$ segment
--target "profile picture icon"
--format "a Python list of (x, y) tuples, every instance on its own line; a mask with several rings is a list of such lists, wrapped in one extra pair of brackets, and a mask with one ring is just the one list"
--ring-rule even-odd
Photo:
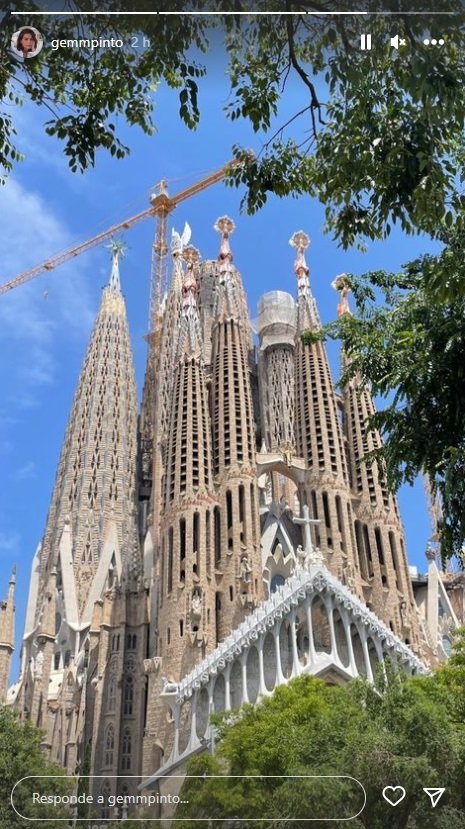
[(14, 52), (24, 59), (33, 58), (39, 54), (43, 47), (43, 37), (39, 31), (33, 27), (22, 27), (12, 35), (11, 46)]

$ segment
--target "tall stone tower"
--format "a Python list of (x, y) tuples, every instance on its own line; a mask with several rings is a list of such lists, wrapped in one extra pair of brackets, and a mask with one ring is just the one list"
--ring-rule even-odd
[(261, 597), (262, 581), (259, 544), (260, 535), (255, 460), (255, 425), (250, 378), (251, 332), (241, 277), (233, 266), (229, 240), (234, 224), (224, 216), (215, 226), (222, 238), (218, 261), (199, 264), (199, 253), (192, 247), (173, 249), (173, 279), (164, 310), (157, 375), (156, 429), (154, 437), (153, 534), (155, 557), (151, 639), (155, 652), (150, 662), (144, 768), (151, 771), (171, 749), (175, 724), (167, 721), (164, 703), (160, 696), (163, 677), (175, 683), (234, 629)]
[[(343, 389), (344, 427), (348, 450), (350, 483), (352, 488), (357, 552), (363, 583), (364, 601), (404, 640), (418, 648), (419, 641), (418, 618), (406, 557), (404, 534), (396, 497), (388, 488), (385, 469), (379, 461), (368, 461), (368, 454), (382, 447), (382, 439), (378, 430), (371, 424), (375, 411), (373, 400), (369, 389), (362, 381), (359, 375), (355, 375)], [(335, 279), (333, 285), (340, 294), (338, 316), (350, 313), (348, 298), (349, 287), (344, 273)], [(343, 372), (347, 367), (347, 358), (343, 351), (341, 360)]]
[[(105, 767), (104, 757), (99, 757), (97, 745), (100, 725), (92, 714), (99, 712), (107, 693), (117, 694), (108, 677), (123, 659), (127, 634), (135, 657), (142, 659), (145, 653), (144, 602), (139, 600), (139, 611), (126, 618), (126, 607), (135, 593), (144, 595), (141, 579), (141, 564), (136, 521), (136, 448), (137, 402), (132, 356), (125, 305), (119, 278), (119, 248), (115, 245), (110, 280), (104, 289), (101, 303), (77, 386), (61, 454), (44, 537), (34, 559), (22, 652), (21, 678), (16, 693), (16, 704), (23, 714), (46, 730), (43, 744), (49, 756), (72, 771), (84, 762), (83, 756), (93, 740), (93, 750), (85, 762), (95, 771)], [(114, 734), (118, 733), (119, 701), (112, 699), (110, 709), (115, 720)], [(100, 623), (98, 640), (92, 635)], [(117, 632), (112, 641), (112, 626)]]
[(213, 576), (212, 533), (214, 507), (211, 438), (207, 388), (202, 340), (196, 301), (198, 252), (193, 248), (185, 248), (184, 255), (187, 265), (182, 287), (182, 313), (177, 331), (173, 370), (173, 396), (170, 402), (166, 442), (166, 461), (163, 484), (163, 506), (161, 526), (161, 546), (159, 652), (163, 657), (164, 669), (170, 674), (183, 675), (205, 654), (207, 647), (215, 645), (214, 603), (211, 592), (207, 588)]
[(15, 644), (15, 594), (16, 572), (14, 567), (11, 575), (6, 599), (0, 603), (0, 704), (4, 703), (6, 698), (11, 667), (11, 660)]
[[(108, 286), (104, 289), (101, 304), (78, 383), (66, 432), (41, 551), (41, 569), (50, 571), (56, 566), (58, 586), (62, 587), (65, 616), (68, 624), (90, 623), (94, 603), (107, 583), (123, 573), (123, 556), (128, 559), (133, 550), (134, 528), (137, 397), (125, 305), (120, 286), (118, 253), (114, 253), (112, 271)], [(58, 552), (66, 524), (70, 532), (66, 540), (73, 566), (64, 583), (63, 561), (67, 557)], [(75, 654), (79, 641), (66, 642)]]
[[(304, 458), (307, 468), (304, 484), (301, 488), (301, 502), (308, 505), (313, 518), (319, 520), (316, 530), (316, 541), (324, 555), (328, 568), (362, 597), (362, 583), (355, 545), (353, 517), (344, 439), (338, 405), (324, 343), (318, 337), (321, 325), (315, 301), (309, 286), (309, 270), (305, 260), (305, 251), (309, 244), (309, 238), (304, 232), (293, 234), (290, 244), (296, 249), (295, 271), (298, 282), (297, 327), (295, 354), (295, 414), (297, 454)], [(314, 342), (303, 342), (301, 336), (305, 330), (316, 335)]]
[(258, 491), (255, 465), (256, 439), (249, 360), (251, 342), (249, 318), (244, 307), (242, 283), (237, 272), (233, 273), (231, 252), (229, 238), (234, 229), (233, 221), (224, 216), (216, 222), (215, 229), (222, 235), (218, 262), (218, 282), (212, 332), (212, 366), (211, 401), (214, 475), (220, 507), (215, 514), (215, 537), (216, 609), (217, 641), (223, 640), (262, 596), (262, 582), (260, 548), (260, 531), (258, 517)]

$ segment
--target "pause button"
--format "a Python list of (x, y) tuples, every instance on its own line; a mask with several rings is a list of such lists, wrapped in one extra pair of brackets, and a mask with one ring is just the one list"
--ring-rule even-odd
[(361, 50), (371, 50), (372, 48), (372, 38), (371, 34), (362, 34), (361, 37)]

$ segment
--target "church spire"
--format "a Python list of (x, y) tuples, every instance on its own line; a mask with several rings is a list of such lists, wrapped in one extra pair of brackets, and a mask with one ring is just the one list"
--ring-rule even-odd
[[(258, 495), (255, 468), (256, 437), (251, 383), (249, 367), (249, 333), (242, 298), (243, 289), (240, 275), (232, 264), (232, 254), (229, 241), (235, 226), (230, 218), (222, 216), (214, 226), (221, 238), (217, 265), (218, 281), (216, 291), (216, 303), (212, 328), (212, 360), (211, 405), (212, 416), (214, 473), (217, 482), (220, 507), (216, 521), (216, 571), (222, 580), (218, 585), (218, 602), (222, 609), (217, 615), (217, 632), (219, 641), (242, 619), (246, 608), (254, 605), (261, 597), (260, 535), (257, 521), (258, 507)], [(244, 584), (237, 578), (242, 565), (242, 571), (250, 566), (250, 582)]]
[[(109, 545), (117, 545), (116, 558), (120, 575), (132, 548), (135, 519), (127, 519), (132, 513), (135, 497), (135, 480), (137, 401), (134, 372), (125, 303), (120, 289), (119, 262), (123, 247), (116, 242), (112, 246), (112, 267), (109, 282), (103, 293), (99, 310), (79, 378), (64, 440), (41, 552), (39, 596), (46, 588), (53, 568), (63, 572), (63, 580), (68, 592), (67, 607), (77, 607), (78, 619), (73, 619), (73, 624), (82, 624), (91, 612), (89, 602), (101, 598), (93, 593), (98, 581), (100, 593), (106, 581), (105, 559), (110, 555)], [(62, 536), (66, 525), (70, 531), (66, 539)], [(65, 556), (63, 544), (70, 547)], [(39, 601), (37, 613), (42, 612)]]
[(335, 278), (331, 284), (334, 289), (339, 293), (339, 302), (337, 308), (337, 315), (340, 317), (346, 314), (351, 314), (348, 297), (350, 291), (350, 287), (346, 273), (342, 273), (335, 277)]
[(230, 235), (235, 231), (235, 224), (233, 220), (226, 216), (222, 216), (215, 222), (214, 229), (221, 235), (220, 250), (218, 255), (219, 271), (221, 276), (230, 275), (233, 257), (229, 242)]
[(182, 255), (187, 267), (183, 277), (182, 292), (182, 307), (177, 354), (178, 360), (183, 351), (193, 356), (200, 356), (202, 352), (202, 339), (196, 298), (198, 289), (196, 273), (200, 257), (199, 252), (196, 248), (190, 246), (185, 248)]
[(124, 255), (126, 249), (122, 242), (114, 240), (107, 246), (112, 255), (112, 268), (108, 286), (110, 290), (116, 293), (121, 293), (121, 287), (119, 265), (120, 260)]
[(15, 588), (16, 582), (16, 566), (13, 566), (12, 571), (10, 576), (8, 594), (8, 599), (13, 599), (14, 597)]
[[(155, 434), (160, 447), (156, 454), (161, 456), (162, 494), (160, 505), (153, 503), (160, 534), (157, 538), (159, 553), (158, 587), (160, 598), (160, 610), (157, 623), (157, 654), (163, 658), (163, 670), (178, 681), (216, 642), (214, 591), (209, 588), (214, 575), (214, 562), (212, 553), (213, 511), (215, 505), (212, 463), (212, 444), (207, 378), (203, 356), (203, 345), (196, 300), (199, 253), (193, 246), (180, 249), (177, 263), (182, 280), (180, 317), (173, 321), (168, 332), (176, 348), (164, 365), (160, 363), (160, 390), (167, 392), (163, 434)], [(167, 725), (163, 724), (157, 732), (157, 739), (164, 744)], [(169, 379), (169, 385), (164, 383), (163, 376)], [(181, 269), (184, 260), (187, 269)]]
[(229, 217), (223, 216), (216, 221), (214, 228), (220, 235), (220, 247), (217, 259), (217, 272), (218, 276), (217, 297), (215, 312), (217, 319), (236, 319), (238, 324), (242, 325), (242, 319), (240, 311), (241, 304), (240, 289), (236, 278), (237, 273), (233, 267), (233, 255), (230, 246), (230, 237), (235, 229), (235, 224)]
[(310, 288), (309, 277), (309, 269), (306, 262), (305, 255), (305, 250), (310, 246), (310, 238), (304, 231), (299, 231), (294, 233), (288, 243), (296, 250), (296, 258), (294, 264), (294, 271), (296, 275), (298, 283), (297, 314), (297, 331), (301, 333), (306, 329), (315, 330), (321, 327), (321, 324), (315, 301)]
[(308, 268), (305, 261), (305, 251), (309, 243), (309, 237), (300, 230), (292, 236), (290, 243), (297, 251), (294, 268), (298, 281), (298, 321), (295, 348), (295, 413), (297, 454), (305, 459), (307, 468), (305, 480), (301, 487), (301, 502), (311, 506), (312, 517), (320, 522), (316, 531), (317, 543), (324, 555), (328, 567), (337, 576), (354, 582), (357, 591), (361, 596), (361, 583), (356, 559), (351, 508), (351, 499), (343, 435), (338, 409), (338, 403), (324, 343), (318, 338), (309, 342), (303, 342), (301, 334), (305, 330), (318, 330), (321, 326), (315, 302), (308, 283)]
[[(350, 292), (350, 286), (346, 274), (342, 273), (335, 277), (335, 278), (331, 284), (331, 287), (338, 292), (339, 299), (337, 307), (337, 315), (339, 319), (347, 314), (351, 315), (348, 296)], [(340, 365), (341, 375), (344, 375), (348, 367), (348, 361), (345, 349), (343, 346), (340, 353)]]
[[(395, 494), (388, 489), (385, 465), (381, 460), (369, 460), (367, 456), (381, 448), (383, 444), (380, 432), (373, 424), (376, 409), (368, 385), (362, 381), (360, 373), (356, 372), (342, 389), (343, 418), (347, 451), (349, 478), (353, 494), (354, 524), (357, 554), (364, 586), (365, 599), (379, 616), (389, 621), (391, 628), (402, 638), (407, 639), (409, 644), (418, 645), (418, 634), (416, 612), (406, 556), (404, 535)], [(334, 279), (332, 287), (339, 292), (338, 318), (351, 313), (348, 298), (350, 290), (346, 274), (341, 274)], [(348, 367), (348, 359), (342, 347), (341, 352), (341, 366), (343, 375)]]
[(11, 660), (14, 649), (15, 629), (15, 598), (16, 568), (14, 567), (10, 577), (7, 596), (6, 600), (0, 603), (0, 704), (4, 702), (6, 698), (11, 665)]

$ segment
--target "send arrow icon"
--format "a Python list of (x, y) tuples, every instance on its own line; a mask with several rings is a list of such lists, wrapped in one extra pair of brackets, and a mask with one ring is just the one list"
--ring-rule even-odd
[(432, 807), (435, 808), (439, 801), (445, 791), (445, 788), (423, 788), (423, 790), (429, 797), (431, 801)]

